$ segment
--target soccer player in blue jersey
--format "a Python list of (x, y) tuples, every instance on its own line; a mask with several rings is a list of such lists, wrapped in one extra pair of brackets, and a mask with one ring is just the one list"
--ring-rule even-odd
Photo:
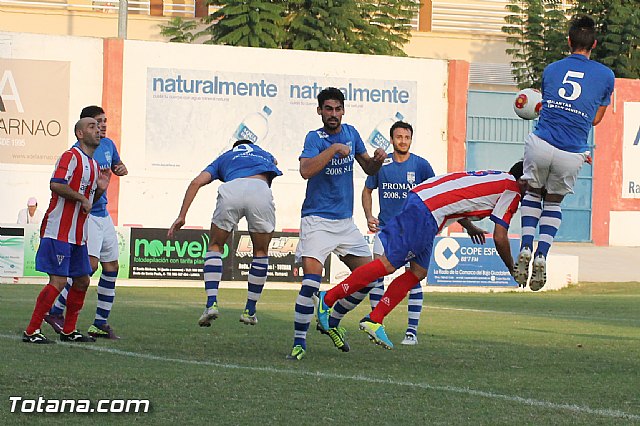
[[(369, 230), (375, 233), (373, 248), (374, 260), (384, 256), (384, 249), (379, 237), (379, 232), (387, 222), (400, 213), (405, 202), (409, 191), (419, 183), (435, 176), (434, 172), (429, 162), (425, 159), (409, 152), (412, 143), (413, 129), (411, 125), (402, 121), (397, 121), (390, 129), (390, 135), (393, 147), (393, 151), (385, 160), (379, 172), (375, 175), (367, 177), (362, 193), (362, 204), (367, 221)], [(418, 343), (417, 330), (423, 305), (423, 294), (421, 285), (419, 281), (409, 292), (408, 303), (408, 325), (402, 345), (414, 345)], [(376, 307), (384, 293), (384, 279), (379, 279), (376, 287), (371, 289), (369, 293), (372, 310)], [(372, 193), (374, 189), (378, 190), (380, 212), (377, 218), (372, 211)]]
[[(536, 129), (525, 138), (524, 177), (528, 182), (528, 190), (522, 202), (522, 230), (521, 249), (517, 261), (515, 279), (523, 288), (528, 284), (535, 292), (546, 284), (546, 257), (562, 220), (561, 202), (566, 194), (572, 193), (578, 173), (585, 162), (590, 162), (587, 139), (590, 129), (602, 120), (614, 88), (615, 77), (612, 71), (604, 65), (589, 59), (592, 49), (596, 47), (595, 23), (590, 17), (580, 16), (571, 21), (568, 42), (571, 53), (568, 57), (548, 65), (543, 72), (542, 81), (543, 106)], [(533, 242), (536, 229), (539, 229), (539, 242), (533, 255)], [(529, 265), (533, 256), (532, 275), (529, 281)]]
[[(314, 313), (314, 294), (319, 289), (325, 259), (333, 252), (352, 270), (371, 261), (371, 253), (365, 239), (353, 221), (354, 190), (353, 185), (353, 168), (356, 161), (369, 176), (377, 173), (387, 155), (381, 147), (370, 157), (358, 132), (353, 126), (341, 122), (344, 114), (344, 95), (339, 89), (331, 87), (322, 90), (318, 96), (317, 114), (321, 116), (323, 127), (309, 132), (306, 137), (300, 158), (300, 175), (308, 181), (301, 214), (300, 238), (295, 258), (302, 263), (304, 274), (295, 307), (293, 348), (286, 359), (301, 360), (306, 354), (306, 335)], [(350, 310), (363, 300), (371, 287), (338, 301), (329, 320), (329, 329), (318, 329), (331, 337), (336, 347), (346, 352), (349, 348), (344, 338), (345, 330), (338, 326), (340, 319)]]
[(171, 226), (168, 232), (169, 239), (184, 225), (187, 212), (200, 188), (216, 180), (224, 182), (218, 189), (216, 207), (211, 221), (210, 240), (204, 263), (204, 277), (207, 300), (205, 308), (197, 323), (202, 327), (208, 327), (219, 315), (217, 295), (220, 281), (222, 277), (222, 253), (226, 242), (233, 229), (242, 217), (246, 218), (253, 249), (253, 257), (248, 276), (248, 296), (244, 311), (240, 317), (240, 322), (249, 325), (257, 325), (256, 306), (266, 281), (269, 261), (268, 256), (268, 249), (275, 227), (275, 207), (271, 190), (272, 179), (283, 174), (277, 167), (277, 161), (271, 154), (247, 140), (239, 140), (234, 144), (232, 149), (222, 154), (193, 179), (186, 191), (178, 217)]
[[(93, 324), (89, 327), (88, 334), (93, 337), (113, 339), (119, 339), (107, 321), (114, 304), (115, 294), (115, 284), (119, 269), (118, 259), (119, 255), (118, 237), (112, 220), (107, 209), (107, 197), (106, 192), (93, 205), (88, 220), (88, 227), (87, 248), (92, 269), (92, 275), (98, 268), (98, 261), (102, 267), (102, 272), (97, 287), (98, 299), (96, 312)], [(113, 141), (106, 137), (107, 127), (107, 117), (102, 107), (93, 105), (86, 107), (81, 111), (80, 118), (93, 118), (97, 121), (100, 132), (100, 143), (93, 156), (98, 163), (101, 170), (109, 169), (117, 176), (124, 176), (129, 172), (121, 159)], [(67, 295), (72, 282), (68, 282), (45, 319), (56, 332), (60, 332), (64, 321), (63, 312), (65, 308)]]

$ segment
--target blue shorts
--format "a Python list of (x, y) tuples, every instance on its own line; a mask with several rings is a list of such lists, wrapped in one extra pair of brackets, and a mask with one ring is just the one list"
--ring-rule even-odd
[(385, 256), (393, 266), (397, 269), (405, 265), (407, 261), (415, 262), (423, 268), (428, 269), (435, 236), (438, 231), (438, 227), (432, 214), (419, 197), (413, 193), (409, 193), (407, 200), (401, 212), (387, 223), (379, 234), (384, 250)]
[(61, 241), (50, 238), (42, 238), (36, 254), (36, 270), (52, 275), (67, 277), (79, 277), (92, 274), (92, 269), (90, 263), (86, 245), (79, 245)]

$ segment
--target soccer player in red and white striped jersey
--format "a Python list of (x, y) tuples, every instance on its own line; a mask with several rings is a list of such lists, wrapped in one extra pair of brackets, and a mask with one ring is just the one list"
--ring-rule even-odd
[(391, 282), (383, 297), (371, 314), (360, 321), (360, 328), (369, 334), (371, 340), (388, 349), (393, 347), (382, 325), (383, 320), (400, 301), (404, 299), (408, 291), (427, 275), (434, 238), (439, 231), (450, 222), (457, 221), (466, 229), (473, 242), (481, 244), (485, 242), (484, 231), (470, 222), (488, 217), (495, 225), (493, 236), (497, 252), (513, 275), (514, 266), (507, 233), (510, 221), (518, 208), (520, 200), (526, 188), (526, 181), (522, 180), (523, 166), (521, 161), (513, 166), (509, 172), (489, 171), (478, 171), (451, 173), (429, 179), (411, 190), (401, 213), (394, 217), (380, 232), (380, 239), (384, 248), (384, 256), (356, 269), (342, 282), (328, 291), (319, 293), (316, 313), (320, 324), (326, 323), (327, 313), (335, 302), (359, 290), (375, 280), (392, 273), (409, 261), (410, 268)]
[(96, 120), (92, 118), (83, 118), (76, 123), (75, 130), (79, 145), (63, 153), (58, 161), (50, 183), (52, 194), (51, 200), (41, 226), (41, 240), (36, 256), (36, 269), (49, 274), (49, 282), (39, 294), (29, 325), (23, 334), (23, 341), (30, 343), (51, 343), (40, 331), (41, 322), (67, 281), (67, 277), (73, 278), (73, 284), (69, 292), (67, 303), (68, 311), (60, 338), (64, 341), (94, 341), (94, 339), (84, 336), (75, 329), (78, 315), (82, 307), (88, 286), (91, 269), (86, 247), (86, 220), (94, 200), (99, 198), (108, 185), (110, 174), (109, 170), (100, 172), (97, 162), (91, 157), (100, 143), (99, 130)]

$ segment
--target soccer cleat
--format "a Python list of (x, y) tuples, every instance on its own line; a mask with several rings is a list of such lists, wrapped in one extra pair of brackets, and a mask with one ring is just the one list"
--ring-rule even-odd
[(62, 332), (64, 321), (64, 316), (60, 314), (61, 315), (56, 315), (48, 314), (44, 317), (44, 321), (50, 325), (57, 334), (59, 334)]
[(76, 330), (74, 330), (74, 331), (68, 334), (66, 334), (63, 332), (60, 333), (60, 340), (64, 342), (96, 342), (95, 338), (94, 338), (90, 336), (86, 336), (82, 334)]
[(114, 340), (120, 339), (120, 337), (116, 335), (114, 331), (109, 324), (106, 323), (102, 325), (91, 325), (88, 330), (89, 335), (94, 338), (104, 338)]
[(211, 327), (211, 321), (217, 319), (219, 315), (218, 306), (215, 301), (211, 307), (206, 307), (203, 313), (200, 317), (197, 324), (201, 327)]
[(44, 335), (42, 334), (40, 329), (38, 329), (30, 335), (25, 332), (24, 330), (23, 334), (22, 341), (26, 343), (41, 344), (51, 344), (56, 343), (49, 339)]
[(346, 333), (346, 329), (343, 327), (338, 327), (330, 328), (326, 330), (322, 329), (322, 326), (317, 321), (316, 329), (322, 334), (327, 335), (331, 338), (333, 343), (335, 347), (343, 352), (350, 352), (350, 347), (345, 338)]
[(412, 333), (408, 332), (405, 335), (405, 337), (401, 343), (403, 345), (417, 345), (418, 343), (418, 339), (416, 335)]
[(374, 322), (367, 316), (360, 321), (359, 326), (360, 329), (367, 333), (371, 341), (387, 349), (392, 349), (394, 345), (389, 339), (386, 334), (385, 328), (382, 324)]
[(325, 331), (329, 330), (329, 317), (332, 311), (332, 308), (326, 305), (324, 299), (327, 291), (321, 291), (316, 293), (317, 299), (316, 313), (317, 321), (318, 325)]
[(518, 283), (520, 287), (526, 287), (529, 276), (529, 266), (532, 256), (531, 249), (528, 247), (523, 247), (518, 256), (516, 264), (514, 270), (514, 280)]
[(249, 311), (246, 308), (242, 314), (241, 313), (240, 320), (238, 320), (246, 325), (256, 325), (258, 322), (257, 315), (256, 317), (255, 312), (253, 315), (249, 315)]
[(288, 360), (293, 360), (297, 361), (302, 360), (306, 353), (306, 351), (301, 345), (297, 345), (292, 348), (292, 349), (291, 353), (286, 356), (287, 361)]
[(533, 291), (537, 291), (541, 289), (546, 283), (546, 260), (543, 255), (539, 255), (534, 259), (533, 263), (531, 279), (529, 285), (530, 289)]

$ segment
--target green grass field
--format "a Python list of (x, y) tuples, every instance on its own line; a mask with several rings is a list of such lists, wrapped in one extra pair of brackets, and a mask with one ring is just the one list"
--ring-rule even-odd
[[(406, 306), (400, 305), (387, 320), (387, 331), (397, 347), (390, 352), (372, 344), (356, 325), (368, 308), (363, 305), (344, 319), (352, 351), (346, 354), (334, 349), (328, 337), (310, 331), (307, 356), (301, 363), (284, 360), (292, 344), (295, 291), (266, 290), (258, 307), (259, 324), (253, 328), (238, 322), (247, 291), (222, 289), (219, 296), (221, 316), (210, 329), (196, 326), (204, 298), (203, 289), (120, 288), (110, 322), (123, 338), (118, 341), (99, 341), (93, 344), (26, 345), (18, 338), (29, 319), (40, 285), (0, 285), (0, 424), (243, 424), (411, 424), (599, 425), (640, 423), (640, 283), (618, 284), (584, 284), (553, 293), (426, 293), (418, 346), (400, 346), (406, 323)], [(150, 399), (151, 412), (139, 414), (10, 414), (9, 395), (31, 399)], [(92, 286), (79, 323), (85, 331), (93, 316), (97, 294)], [(50, 337), (56, 337), (46, 323), (42, 330)]]

